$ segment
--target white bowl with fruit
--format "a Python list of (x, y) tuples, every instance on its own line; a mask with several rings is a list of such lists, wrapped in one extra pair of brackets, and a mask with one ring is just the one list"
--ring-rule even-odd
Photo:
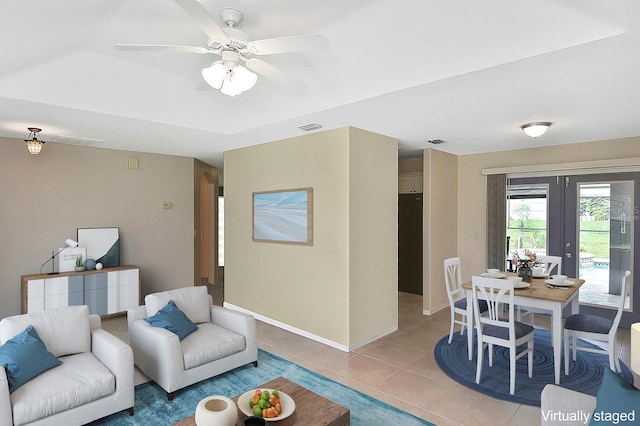
[(268, 421), (276, 421), (284, 419), (290, 416), (295, 410), (295, 402), (290, 396), (283, 392), (275, 389), (263, 388), (252, 390), (243, 393), (238, 399), (238, 407), (245, 415), (261, 417)]

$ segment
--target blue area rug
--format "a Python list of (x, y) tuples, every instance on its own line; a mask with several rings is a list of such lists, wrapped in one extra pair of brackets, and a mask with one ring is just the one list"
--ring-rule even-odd
[[(488, 366), (488, 354), (485, 353), (480, 384), (475, 383), (477, 359), (477, 350), (474, 349), (474, 357), (472, 361), (468, 361), (467, 344), (467, 335), (455, 334), (451, 344), (448, 344), (448, 335), (442, 338), (435, 347), (435, 358), (440, 368), (453, 380), (477, 391), (496, 398), (540, 407), (542, 390), (546, 384), (554, 383), (553, 349), (551, 345), (551, 333), (546, 330), (536, 329), (534, 335), (534, 353), (533, 378), (528, 378), (527, 355), (517, 360), (516, 371), (515, 394), (509, 395), (509, 349), (494, 345), (493, 367)], [(600, 386), (604, 369), (609, 367), (608, 355), (578, 351), (576, 362), (571, 361), (569, 375), (564, 375), (564, 358), (562, 358), (560, 382), (560, 386), (595, 396)], [(633, 379), (629, 369), (621, 362), (623, 374), (627, 380)], [(474, 336), (474, 348), (478, 347)]]
[(115, 414), (91, 423), (91, 425), (151, 425), (155, 426), (170, 425), (194, 414), (197, 405), (200, 400), (211, 395), (224, 395), (231, 398), (281, 376), (349, 409), (351, 425), (391, 425), (416, 426), (433, 425), (428, 422), (339, 383), (262, 350), (259, 350), (258, 365), (257, 369), (249, 364), (208, 380), (200, 382), (177, 392), (173, 401), (167, 402), (165, 391), (153, 382), (144, 383), (135, 387), (135, 415), (131, 417), (125, 412)]

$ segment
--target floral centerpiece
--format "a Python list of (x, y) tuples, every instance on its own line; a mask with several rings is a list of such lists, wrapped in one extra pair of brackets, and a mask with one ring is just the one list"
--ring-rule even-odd
[(522, 277), (524, 282), (531, 282), (532, 276), (532, 266), (537, 262), (537, 258), (536, 254), (528, 250), (526, 250), (524, 254), (520, 254), (514, 253), (511, 260), (512, 264), (517, 268), (517, 272), (518, 276)]

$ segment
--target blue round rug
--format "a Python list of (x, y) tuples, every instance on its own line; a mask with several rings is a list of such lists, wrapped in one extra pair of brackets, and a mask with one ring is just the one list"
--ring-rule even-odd
[[(515, 394), (509, 394), (509, 352), (507, 348), (494, 346), (493, 367), (488, 365), (488, 353), (485, 353), (480, 384), (475, 384), (477, 350), (474, 349), (474, 357), (472, 361), (468, 361), (467, 346), (467, 335), (460, 336), (459, 332), (455, 332), (452, 342), (448, 345), (448, 335), (442, 338), (435, 347), (435, 359), (441, 369), (450, 377), (457, 382), (484, 394), (500, 399), (540, 407), (542, 390), (546, 384), (554, 383), (553, 350), (551, 344), (551, 333), (546, 330), (536, 329), (534, 335), (534, 345), (533, 378), (528, 378), (527, 355), (517, 360), (516, 371)], [(561, 366), (560, 386), (595, 396), (600, 386), (604, 369), (609, 368), (608, 355), (578, 351), (576, 362), (571, 361), (569, 375), (564, 375), (564, 357)], [(623, 374), (627, 380), (633, 379), (629, 369), (621, 362)], [(478, 347), (474, 336), (474, 348)]]

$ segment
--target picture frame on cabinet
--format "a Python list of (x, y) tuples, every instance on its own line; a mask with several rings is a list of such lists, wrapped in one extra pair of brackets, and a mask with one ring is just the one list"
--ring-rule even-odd
[(305, 245), (313, 245), (313, 187), (257, 192), (252, 193), (253, 221), (253, 230), (252, 235), (253, 241)]
[(58, 272), (64, 272), (75, 271), (76, 263), (77, 258), (82, 257), (82, 259), (86, 259), (86, 247), (67, 247), (64, 249), (59, 249), (60, 253), (57, 258), (58, 264)]
[(105, 227), (103, 228), (77, 228), (77, 239), (79, 246), (86, 247), (86, 254), (85, 259), (92, 258), (98, 263), (102, 263), (103, 267), (109, 267), (120, 266), (120, 252), (119, 227)]

